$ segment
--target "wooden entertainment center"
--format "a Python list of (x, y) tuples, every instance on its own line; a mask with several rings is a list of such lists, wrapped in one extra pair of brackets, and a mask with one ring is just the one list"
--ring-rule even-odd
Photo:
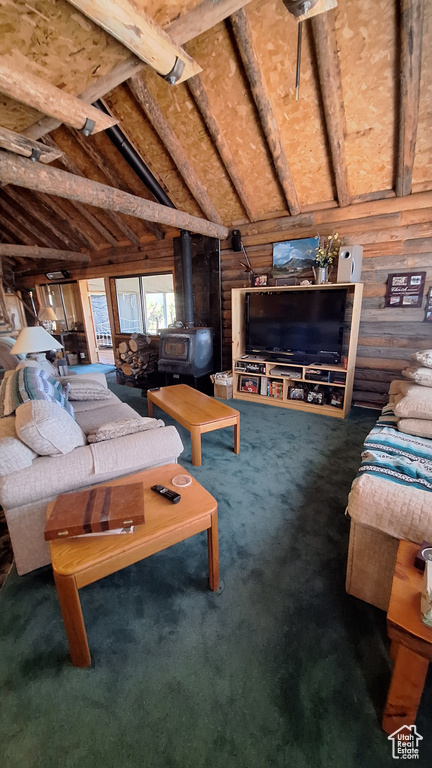
[[(324, 285), (244, 288), (232, 289), (232, 298), (233, 398), (262, 403), (288, 408), (344, 418), (349, 411), (351, 406), (363, 287), (361, 283), (329, 283)], [(347, 288), (347, 305), (345, 315), (343, 343), (343, 364), (335, 365), (271, 361), (263, 354), (245, 356), (245, 295), (252, 293), (274, 293), (296, 291), (332, 290), (336, 288)], [(327, 402), (320, 404), (303, 400), (291, 399), (290, 394), (299, 385), (296, 389), (317, 388)], [(339, 401), (337, 405), (329, 404), (330, 400)]]

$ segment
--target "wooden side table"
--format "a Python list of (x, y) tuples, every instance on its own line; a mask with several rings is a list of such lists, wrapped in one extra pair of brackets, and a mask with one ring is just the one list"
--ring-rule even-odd
[(429, 662), (432, 658), (432, 629), (425, 626), (421, 620), (420, 605), (420, 597), (422, 589), (423, 574), (414, 567), (414, 559), (420, 545), (402, 541), (399, 545), (390, 601), (387, 616), (388, 633), (391, 640), (391, 655), (394, 662), (393, 672), (383, 717), (382, 726), (386, 733), (391, 734), (402, 726), (415, 724)]
[[(176, 488), (170, 483), (174, 476), (185, 472), (179, 464), (171, 464), (139, 472), (101, 485), (118, 485), (142, 481), (144, 485), (145, 524), (136, 527), (134, 533), (126, 534), (69, 538), (50, 542), (51, 560), (64, 624), (69, 644), (72, 663), (79, 667), (91, 666), (91, 659), (78, 590), (83, 587), (203, 531), (207, 531), (208, 551), (209, 585), (211, 590), (217, 591), (219, 586), (219, 564), (217, 502), (194, 478), (188, 487)], [(181, 493), (181, 501), (174, 505), (150, 490), (151, 485), (161, 484)], [(47, 507), (47, 518), (54, 504), (52, 501)]]

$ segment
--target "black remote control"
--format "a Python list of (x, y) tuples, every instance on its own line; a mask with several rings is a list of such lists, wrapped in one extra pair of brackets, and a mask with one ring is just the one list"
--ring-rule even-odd
[(181, 495), (159, 484), (158, 484), (151, 487), (151, 490), (155, 492), (164, 497), (170, 501), (175, 504), (179, 502), (181, 498)]

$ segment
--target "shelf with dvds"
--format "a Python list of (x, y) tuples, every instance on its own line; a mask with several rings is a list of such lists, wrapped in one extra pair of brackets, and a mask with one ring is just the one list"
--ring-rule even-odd
[[(233, 398), (264, 403), (271, 405), (344, 418), (349, 411), (351, 404), (363, 285), (359, 283), (348, 283), (306, 287), (294, 286), (232, 289), (233, 386)], [(346, 289), (346, 300), (341, 331), (341, 355), (331, 361), (318, 359), (296, 360), (275, 350), (261, 350), (246, 354), (246, 314), (245, 310), (246, 296), (256, 292), (277, 294), (295, 291), (297, 303), (301, 292), (328, 291), (342, 288)]]

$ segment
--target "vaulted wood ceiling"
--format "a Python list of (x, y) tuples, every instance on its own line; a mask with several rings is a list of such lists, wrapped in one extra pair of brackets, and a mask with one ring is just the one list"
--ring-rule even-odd
[[(116, 86), (103, 98), (107, 108), (178, 209), (229, 226), (370, 199), (432, 189), (432, 3), (424, 2), (424, 19), (413, 22), (422, 42), (420, 91), (418, 101), (414, 75), (407, 98), (400, 95), (400, 71), (404, 66), (402, 42), (407, 22), (400, 9), (422, 8), (422, 0), (338, 0), (338, 8), (304, 23), (300, 100), (295, 100), (297, 23), (280, 0), (253, 0), (238, 12), (187, 42), (186, 50), (202, 68), (202, 73), (186, 83), (172, 87), (147, 66), (130, 80)], [(0, 7), (0, 55), (8, 54), (19, 68), (30, 59), (33, 73), (77, 96), (131, 57), (131, 52), (64, 0), (2, 0)], [(111, 246), (156, 242), (174, 231), (136, 218), (9, 185), (0, 189), (0, 228), (2, 242), (95, 252), (98, 262)], [(63, 125), (46, 136), (46, 143), (60, 148), (65, 155), (51, 165), (148, 199), (154, 198), (103, 132), (87, 137)], [(135, 0), (150, 17), (165, 28), (194, 9), (198, 0)], [(25, 134), (44, 115), (0, 94), (0, 126)], [(418, 112), (416, 151), (406, 180), (406, 158), (401, 160), (401, 129), (411, 136)]]

